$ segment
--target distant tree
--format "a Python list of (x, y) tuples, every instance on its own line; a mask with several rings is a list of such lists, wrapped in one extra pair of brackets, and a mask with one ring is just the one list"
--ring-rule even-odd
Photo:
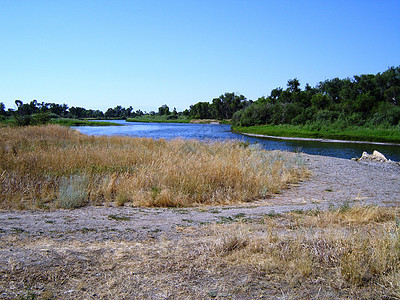
[(288, 88), (289, 91), (293, 93), (296, 92), (300, 92), (300, 83), (298, 79), (296, 78), (289, 80), (287, 84)]
[(206, 102), (199, 102), (195, 104), (190, 106), (190, 110), (188, 115), (192, 118), (197, 119), (208, 119), (212, 118), (211, 106), (210, 103)]
[(279, 98), (282, 93), (282, 88), (276, 88), (272, 90), (270, 96), (270, 97), (273, 101), (271, 102), (275, 103), (278, 98)]
[(104, 114), (103, 112), (99, 110), (94, 110), (90, 109), (86, 111), (86, 117), (89, 118), (101, 119), (104, 118)]
[(69, 117), (72, 118), (77, 118), (77, 119), (86, 117), (86, 109), (81, 107), (71, 107), (69, 110)]
[(327, 95), (332, 101), (336, 103), (340, 102), (340, 92), (342, 88), (343, 84), (343, 81), (338, 78), (335, 78), (331, 80), (327, 80), (323, 82), (320, 82), (318, 86), (318, 91), (323, 94)]
[(108, 118), (112, 118), (116, 117), (116, 111), (112, 108), (108, 108), (106, 112), (105, 113), (105, 117)]
[(182, 114), (187, 117), (191, 114), (190, 113), (189, 109), (185, 109), (182, 113)]
[(321, 93), (316, 93), (318, 94), (313, 95), (311, 99), (311, 105), (317, 109), (324, 109), (328, 107), (330, 103), (331, 100), (329, 96), (326, 95)]
[(214, 98), (212, 102), (212, 106), (213, 112), (214, 117), (220, 119), (231, 119), (235, 112), (240, 110), (246, 106), (247, 102), (245, 96), (241, 95), (236, 95), (233, 93), (226, 93), (218, 98)]
[(37, 106), (39, 110), (39, 112), (44, 113), (49, 112), (49, 109), (50, 103), (46, 103), (43, 102), (39, 103), (38, 102)]
[(64, 104), (60, 105), (61, 104), (50, 103), (49, 106), (49, 111), (52, 113), (57, 115), (61, 117), (67, 117), (68, 113), (68, 105)]
[(123, 117), (126, 118), (133, 117), (134, 115), (133, 108), (134, 107), (130, 106), (124, 110), (124, 114)]
[(163, 105), (162, 106), (158, 108), (158, 113), (160, 116), (164, 115), (168, 115), (170, 114), (169, 107), (165, 104)]
[(37, 106), (37, 101), (35, 100), (31, 101), (29, 104), (25, 104), (20, 100), (15, 100), (15, 103), (17, 107), (17, 109), (13, 114), (15, 120), (17, 125), (20, 126), (32, 125), (34, 124), (36, 120), (42, 122), (42, 120), (38, 118), (33, 118), (33, 114), (35, 114), (39, 112), (39, 108)]
[(5, 106), (3, 102), (0, 102), (0, 115), (6, 116), (7, 112), (6, 114)]

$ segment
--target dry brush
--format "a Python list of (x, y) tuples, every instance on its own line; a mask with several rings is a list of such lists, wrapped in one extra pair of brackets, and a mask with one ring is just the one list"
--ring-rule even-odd
[(131, 204), (145, 206), (190, 206), (204, 204), (226, 204), (252, 201), (278, 192), (288, 184), (304, 179), (308, 174), (300, 158), (293, 154), (282, 152), (268, 152), (252, 145), (248, 147), (235, 141), (213, 142), (202, 142), (194, 140), (173, 140), (121, 137), (103, 137), (85, 136), (71, 129), (55, 125), (17, 128), (0, 128), (0, 208), (52, 208), (57, 207), (72, 208), (87, 205), (98, 205), (113, 201), (118, 205)]

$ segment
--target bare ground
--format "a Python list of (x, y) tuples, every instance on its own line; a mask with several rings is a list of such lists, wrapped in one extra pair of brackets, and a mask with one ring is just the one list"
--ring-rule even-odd
[[(301, 154), (312, 174), (311, 179), (292, 186), (280, 194), (252, 203), (246, 203), (240, 206), (229, 206), (185, 208), (93, 207), (89, 207), (73, 210), (41, 211), (0, 211), (0, 298), (10, 299), (22, 296), (38, 295), (42, 298), (133, 298), (166, 299), (189, 298), (197, 299), (212, 298), (229, 298), (248, 299), (256, 297), (277, 298), (303, 298), (306, 294), (290, 294), (283, 283), (278, 287), (269, 286), (261, 288), (257, 285), (251, 290), (246, 290), (253, 279), (244, 273), (231, 282), (228, 274), (215, 278), (207, 278), (207, 270), (200, 270), (199, 258), (191, 254), (183, 255), (181, 263), (191, 259), (196, 262), (190, 269), (180, 272), (178, 266), (174, 275), (175, 289), (168, 284), (168, 278), (157, 278), (157, 283), (152, 279), (152, 270), (138, 257), (133, 254), (154, 251), (166, 261), (157, 265), (153, 271), (163, 273), (162, 265), (169, 269), (168, 255), (159, 254), (168, 249), (175, 252), (181, 239), (189, 237), (194, 248), (208, 227), (220, 223), (230, 223), (240, 220), (256, 220), (268, 215), (295, 210), (324, 209), (346, 205), (378, 205), (396, 207), (400, 204), (400, 166), (395, 163), (374, 163), (358, 162), (344, 159)], [(118, 295), (111, 293), (114, 288), (109, 277), (117, 265), (110, 262), (127, 254), (127, 248), (132, 260), (141, 262), (131, 267), (132, 272), (124, 275), (131, 285), (118, 288)], [(332, 292), (315, 290), (309, 298), (333, 299), (340, 296), (340, 291)], [(91, 285), (104, 281), (100, 291)], [(45, 268), (60, 270), (46, 274)]]

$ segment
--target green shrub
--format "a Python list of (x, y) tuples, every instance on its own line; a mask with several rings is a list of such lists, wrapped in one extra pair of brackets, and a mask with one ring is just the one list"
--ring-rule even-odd
[(84, 175), (72, 175), (68, 178), (64, 177), (61, 180), (59, 188), (59, 195), (58, 199), (60, 207), (68, 209), (77, 208), (85, 206), (88, 198), (88, 186), (89, 182), (88, 178)]

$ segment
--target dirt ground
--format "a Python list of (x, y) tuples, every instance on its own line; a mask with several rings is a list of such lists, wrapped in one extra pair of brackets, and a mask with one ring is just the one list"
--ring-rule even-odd
[[(69, 210), (43, 211), (0, 211), (0, 275), (11, 268), (24, 269), (46, 264), (46, 257), (53, 262), (58, 258), (73, 257), (80, 259), (79, 252), (73, 250), (73, 245), (80, 243), (80, 247), (93, 247), (100, 245), (98, 250), (105, 247), (105, 243), (125, 243), (136, 242), (145, 243), (152, 240), (162, 240), (171, 243), (177, 242), (190, 231), (196, 231), (206, 225), (229, 223), (239, 220), (250, 220), (262, 218), (263, 216), (295, 210), (324, 209), (346, 205), (377, 205), (397, 207), (400, 203), (400, 166), (395, 163), (378, 163), (358, 162), (344, 159), (302, 154), (305, 163), (311, 171), (310, 179), (293, 186), (279, 194), (251, 203), (245, 203), (239, 206), (223, 206), (213, 207), (205, 206), (193, 208), (153, 208), (100, 206)], [(22, 292), (28, 295), (26, 282), (21, 286), (14, 277), (7, 281), (1, 280), (0, 291), (0, 298), (10, 299), (20, 297)], [(175, 299), (170, 295), (146, 294), (148, 299)], [(67, 298), (80, 298), (71, 294), (64, 294)], [(39, 247), (33, 245), (38, 239), (42, 241)], [(55, 247), (54, 243), (63, 244), (63, 249)], [(104, 294), (101, 298), (113, 298), (112, 295)], [(90, 297), (85, 294), (87, 298), (97, 298), (93, 292)], [(55, 254), (49, 256), (43, 255), (44, 252)], [(47, 241), (47, 246), (43, 246), (43, 241)], [(63, 293), (68, 292), (64, 287)], [(59, 294), (54, 298), (60, 298)], [(41, 298), (45, 298), (41, 293)]]

